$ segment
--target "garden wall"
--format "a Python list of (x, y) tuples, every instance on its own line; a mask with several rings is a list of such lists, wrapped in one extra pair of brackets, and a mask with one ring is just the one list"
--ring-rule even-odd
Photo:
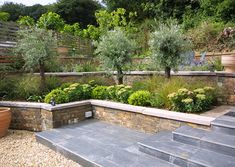
[(10, 107), (12, 112), (12, 117), (11, 128), (14, 129), (26, 130), (35, 131), (41, 131), (59, 127), (65, 125), (76, 123), (91, 117), (111, 123), (149, 133), (153, 133), (164, 130), (173, 130), (183, 125), (187, 125), (195, 127), (209, 128), (211, 123), (215, 118), (207, 117), (198, 115), (175, 112), (159, 109), (135, 106), (113, 102), (98, 100), (88, 100), (86, 101), (74, 102), (52, 106), (49, 104), (41, 103), (19, 102), (14, 102), (0, 101), (0, 106)]
[(2, 101), (1, 103), (0, 101), (0, 106), (7, 107), (11, 107), (12, 117), (10, 128), (13, 129), (25, 130), (36, 131), (41, 131), (53, 128), (56, 128), (65, 125), (76, 123), (83, 120), (87, 117), (89, 117), (89, 115), (86, 116), (86, 112), (91, 112), (92, 110), (92, 106), (91, 108), (90, 102), (82, 101), (84, 102), (77, 102), (71, 103), (67, 105), (62, 104), (57, 106), (52, 106), (48, 104), (42, 103), (19, 102), (10, 102)]

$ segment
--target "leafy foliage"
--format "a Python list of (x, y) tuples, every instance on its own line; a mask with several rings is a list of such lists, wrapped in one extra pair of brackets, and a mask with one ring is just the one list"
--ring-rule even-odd
[(32, 17), (28, 16), (21, 16), (17, 21), (17, 23), (21, 24), (19, 25), (30, 26), (34, 26), (35, 25), (35, 21)]
[(129, 97), (133, 92), (132, 87), (130, 86), (121, 85), (118, 85), (114, 86), (109, 86), (107, 89), (108, 94), (108, 98), (112, 100), (124, 103), (128, 103), (128, 99)]
[(150, 106), (151, 94), (149, 91), (139, 90), (141, 91), (137, 91), (130, 95), (130, 97), (128, 99), (128, 103), (132, 105), (145, 106)]
[(48, 94), (45, 96), (44, 102), (46, 103), (50, 103), (52, 99), (53, 100), (54, 100), (56, 104), (59, 104), (69, 102), (69, 98), (65, 91), (64, 91), (60, 89), (55, 89), (53, 90)]
[(177, 111), (184, 112), (197, 113), (206, 110), (210, 109), (210, 108), (214, 101), (215, 97), (215, 95), (214, 88), (210, 87), (206, 87), (202, 88), (199, 88), (192, 91), (187, 90), (189, 89), (183, 88), (180, 89), (176, 92), (172, 93), (168, 95), (168, 97), (172, 103), (172, 108)]
[(54, 48), (55, 50), (56, 44), (56, 40), (53, 36), (52, 32), (42, 29), (34, 28), (32, 29), (27, 29), (18, 31), (19, 39), (16, 46), (14, 50), (15, 54), (17, 55), (21, 54), (25, 62), (25, 66), (27, 69), (34, 70), (37, 68), (39, 69), (41, 78), (41, 83), (40, 87), (42, 92), (45, 91), (45, 62), (52, 62), (56, 55)]
[(0, 7), (0, 11), (2, 12), (6, 12), (10, 14), (9, 20), (11, 21), (15, 21), (18, 20), (19, 16), (22, 15), (23, 15), (24, 7), (24, 5), (11, 2), (6, 2)]
[(8, 20), (10, 16), (10, 14), (6, 12), (0, 12), (0, 21), (8, 21)]
[(18, 54), (20, 53), (25, 61), (25, 67), (32, 70), (38, 67), (41, 61), (42, 62), (49, 61), (53, 61), (56, 55), (53, 49), (56, 45), (56, 40), (53, 36), (52, 32), (42, 29), (35, 28), (31, 30), (27, 29), (18, 31), (19, 39), (19, 40), (15, 49), (15, 53)]
[(101, 99), (102, 100), (107, 99), (108, 95), (107, 88), (107, 86), (98, 86), (92, 90), (92, 94), (91, 97), (95, 99)]
[(89, 25), (88, 28), (83, 31), (85, 37), (88, 37), (92, 39), (96, 40), (101, 36), (107, 33), (107, 31), (113, 30), (118, 27), (125, 31), (130, 32), (136, 31), (134, 30), (137, 28), (135, 28), (133, 23), (132, 20), (136, 13), (130, 13), (128, 14), (124, 8), (119, 8), (115, 10), (111, 12), (110, 12), (106, 10), (100, 10), (95, 13), (97, 24), (98, 22), (98, 27), (96, 27), (93, 25)]
[(66, 22), (70, 24), (78, 22), (82, 28), (85, 28), (88, 24), (94, 25), (96, 24), (95, 17), (95, 11), (101, 8), (101, 7), (97, 1), (91, 0), (59, 0), (55, 5), (55, 12), (59, 14)]
[(183, 54), (188, 51), (190, 50), (190, 42), (184, 37), (182, 32), (179, 26), (170, 20), (168, 23), (162, 24), (160, 25), (158, 30), (157, 30), (151, 34), (150, 47), (152, 51), (152, 57), (156, 64), (165, 69), (167, 78), (168, 77), (170, 77), (170, 69), (175, 68), (183, 62), (184, 58), (185, 58)]
[(123, 70), (125, 66), (126, 65), (131, 62), (131, 52), (133, 51), (134, 47), (134, 41), (129, 39), (126, 34), (122, 30), (118, 29), (116, 30), (110, 31), (105, 35), (101, 37), (100, 42), (96, 44), (97, 48), (94, 52), (98, 55), (103, 67), (108, 70), (116, 70), (117, 72), (117, 76), (119, 84), (123, 84)]
[(40, 28), (46, 29), (49, 30), (55, 30), (59, 31), (63, 29), (64, 25), (64, 21), (61, 17), (61, 16), (56, 13), (52, 12), (48, 12), (48, 13), (43, 14), (39, 19), (37, 22), (37, 26)]

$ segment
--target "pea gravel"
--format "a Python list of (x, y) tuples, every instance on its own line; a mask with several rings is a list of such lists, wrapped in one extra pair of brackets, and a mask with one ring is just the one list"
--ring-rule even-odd
[(9, 131), (6, 137), (0, 138), (0, 166), (5, 167), (81, 167), (80, 165), (73, 161), (66, 158), (45, 146), (39, 143), (37, 143), (33, 132), (14, 130), (9, 130)]

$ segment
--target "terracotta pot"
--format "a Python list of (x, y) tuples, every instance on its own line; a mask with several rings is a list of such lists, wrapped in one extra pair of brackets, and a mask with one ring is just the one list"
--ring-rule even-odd
[(235, 71), (235, 55), (231, 54), (232, 55), (222, 55), (221, 60), (222, 63), (225, 68), (225, 72), (234, 73)]
[(10, 125), (11, 119), (11, 113), (10, 108), (0, 107), (0, 137), (2, 137), (6, 135), (7, 133), (7, 131)]

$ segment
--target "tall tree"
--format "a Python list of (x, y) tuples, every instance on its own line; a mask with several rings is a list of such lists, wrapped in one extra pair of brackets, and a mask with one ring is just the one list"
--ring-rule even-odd
[(95, 13), (95, 11), (101, 8), (101, 6), (97, 1), (93, 0), (59, 0), (55, 5), (55, 12), (59, 14), (66, 22), (67, 23), (71, 24), (72, 23), (79, 22), (79, 23), (83, 29), (84, 28), (88, 25), (91, 24), (93, 25), (96, 24)]
[(46, 7), (39, 4), (36, 4), (32, 6), (26, 6), (24, 10), (24, 16), (29, 16), (33, 18), (34, 20), (38, 20), (41, 16), (43, 14), (47, 12), (47, 8)]
[(11, 2), (7, 2), (3, 4), (0, 9), (1, 12), (6, 12), (10, 14), (9, 20), (11, 21), (15, 21), (18, 20), (19, 16), (22, 15), (23, 15), (24, 7), (26, 7), (22, 4), (19, 4)]
[(161, 18), (165, 19), (171, 17), (178, 18), (176, 19), (181, 19), (185, 11), (188, 7), (193, 9), (199, 7), (199, 0), (148, 0), (137, 0), (139, 1), (133, 0), (103, 0), (103, 1), (107, 6), (109, 10), (114, 10), (118, 8), (122, 8), (126, 9), (127, 13), (132, 12), (137, 12), (138, 20), (142, 20), (156, 18)]

